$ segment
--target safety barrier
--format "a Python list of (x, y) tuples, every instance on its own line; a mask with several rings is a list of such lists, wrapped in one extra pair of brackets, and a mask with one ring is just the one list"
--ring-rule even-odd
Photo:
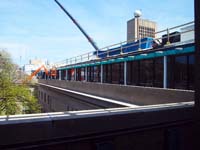
[[(140, 41), (143, 39), (131, 39), (133, 40), (125, 41), (121, 42), (116, 44), (110, 45), (102, 48), (98, 51), (95, 52), (93, 51), (74, 57), (70, 58), (54, 63), (54, 66), (58, 68), (59, 67), (76, 64), (78, 63), (85, 62), (93, 60), (97, 60), (103, 57), (100, 56), (103, 56), (107, 58), (108, 58), (111, 56), (116, 55), (114, 56), (127, 54), (132, 52), (134, 51), (126, 51), (124, 50), (129, 48), (136, 47), (137, 47), (136, 51), (141, 50), (146, 50), (146, 48), (142, 48), (142, 45), (147, 44), (148, 44), (149, 41), (143, 40), (145, 41)], [(194, 25), (194, 21), (192, 21), (187, 23), (170, 28), (165, 29), (157, 32), (155, 32), (155, 38), (151, 42), (156, 41), (161, 44), (162, 42), (164, 47), (164, 45), (169, 46), (173, 44), (170, 41), (170, 39), (180, 35), (180, 36), (186, 33), (193, 32), (194, 30), (195, 29), (191, 29), (184, 31), (179, 31), (184, 27), (188, 27), (186, 26)], [(147, 49), (149, 49), (154, 48), (150, 45)], [(183, 43), (188, 41), (182, 41), (182, 40), (178, 43)], [(194, 40), (195, 39), (191, 40), (194, 41)]]

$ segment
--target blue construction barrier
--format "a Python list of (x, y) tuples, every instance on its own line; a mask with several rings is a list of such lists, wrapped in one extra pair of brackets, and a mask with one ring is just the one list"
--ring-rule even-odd
[[(149, 37), (144, 37), (146, 38), (142, 38), (140, 41), (140, 42), (141, 43), (139, 48), (139, 44), (139, 40), (138, 40), (135, 42), (128, 43), (118, 47), (109, 49), (105, 51), (103, 51), (99, 50), (98, 53), (98, 57), (100, 58), (104, 58), (108, 56), (108, 55), (111, 56), (118, 55), (122, 52), (125, 53), (129, 53), (135, 51), (136, 51), (140, 48), (141, 50), (144, 49), (152, 48), (153, 42), (153, 38)], [(97, 52), (96, 51), (92, 54), (97, 55)]]

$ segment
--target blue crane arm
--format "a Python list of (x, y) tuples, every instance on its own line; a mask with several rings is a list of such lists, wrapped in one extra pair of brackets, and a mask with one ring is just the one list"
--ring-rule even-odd
[(84, 35), (95, 49), (98, 53), (98, 51), (99, 49), (95, 43), (83, 29), (79, 24), (72, 16), (60, 3), (56, 0), (55, 1), (58, 5), (65, 13), (72, 21), (79, 29)]

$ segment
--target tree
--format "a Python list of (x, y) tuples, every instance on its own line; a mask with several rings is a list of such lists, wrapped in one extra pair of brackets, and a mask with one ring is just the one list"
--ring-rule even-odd
[(1, 52), (0, 50), (0, 115), (11, 115), (25, 113), (35, 113), (40, 112), (40, 106), (37, 100), (32, 94), (29, 88), (24, 85), (16, 84), (14, 82), (15, 78), (16, 80), (16, 75), (17, 71), (16, 70), (16, 66), (12, 61), (10, 56), (7, 52), (2, 50)]

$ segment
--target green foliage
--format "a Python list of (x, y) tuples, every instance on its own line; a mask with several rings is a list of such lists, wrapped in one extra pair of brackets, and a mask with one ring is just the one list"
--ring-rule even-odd
[(40, 112), (40, 106), (37, 100), (32, 94), (31, 90), (27, 87), (23, 85), (15, 84), (14, 81), (16, 73), (15, 65), (12, 62), (10, 58), (9, 54), (4, 51), (0, 51), (0, 115), (11, 115), (25, 113), (35, 113)]

